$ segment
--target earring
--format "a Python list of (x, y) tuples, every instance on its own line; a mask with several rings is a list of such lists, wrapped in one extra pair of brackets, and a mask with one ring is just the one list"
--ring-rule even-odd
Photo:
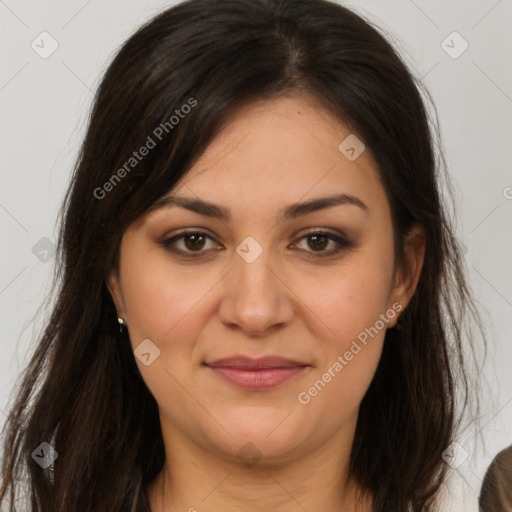
[(123, 318), (119, 317), (117, 319), (120, 327), (120, 331), (122, 334), (123, 326), (124, 324), (125, 326), (125, 322)]
[(398, 316), (397, 321), (396, 327), (397, 331), (400, 331), (400, 316), (399, 318)]

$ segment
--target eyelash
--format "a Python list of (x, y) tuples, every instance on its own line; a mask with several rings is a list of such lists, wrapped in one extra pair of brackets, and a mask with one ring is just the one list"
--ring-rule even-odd
[[(310, 231), (302, 235), (299, 239), (299, 241), (312, 236), (323, 236), (338, 244), (338, 247), (333, 250), (327, 251), (312, 251), (304, 250), (307, 257), (314, 258), (321, 258), (335, 255), (342, 251), (342, 250), (352, 248), (354, 244), (342, 236), (331, 232), (316, 230), (314, 231)], [(189, 235), (198, 235), (214, 240), (208, 233), (197, 230), (187, 230), (165, 239), (161, 243), (162, 246), (171, 252), (187, 258), (197, 258), (207, 251), (203, 250), (193, 251), (178, 249), (171, 246), (177, 241)]]

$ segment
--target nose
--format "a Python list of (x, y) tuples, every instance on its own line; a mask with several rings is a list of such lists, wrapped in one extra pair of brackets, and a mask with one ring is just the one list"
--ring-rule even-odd
[(278, 266), (272, 260), (270, 252), (264, 250), (255, 261), (248, 263), (236, 253), (233, 257), (234, 268), (226, 275), (223, 293), (219, 309), (219, 315), (223, 323), (232, 329), (240, 329), (252, 337), (262, 337), (290, 322), (294, 314), (293, 292), (286, 286), (286, 280), (273, 268)]

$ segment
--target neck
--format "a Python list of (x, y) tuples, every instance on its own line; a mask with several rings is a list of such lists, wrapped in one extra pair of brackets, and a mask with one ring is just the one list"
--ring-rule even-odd
[(232, 512), (247, 512), (257, 510), (280, 512), (296, 512), (304, 509), (310, 512), (372, 512), (370, 500), (356, 507), (356, 494), (361, 488), (348, 477), (349, 450), (341, 451), (337, 458), (333, 457), (338, 444), (334, 439), (314, 452), (279, 463), (266, 462), (263, 458), (253, 464), (243, 463), (239, 460), (227, 459), (203, 451), (184, 437), (166, 447), (166, 462), (163, 469), (148, 488), (148, 496), (152, 512)]

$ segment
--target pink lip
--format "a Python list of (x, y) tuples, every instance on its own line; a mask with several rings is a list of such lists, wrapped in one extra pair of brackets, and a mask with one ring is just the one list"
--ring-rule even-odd
[(223, 379), (237, 386), (245, 389), (258, 390), (270, 389), (289, 380), (304, 370), (309, 365), (296, 361), (274, 356), (268, 356), (257, 359), (253, 359), (243, 356), (236, 356), (218, 360), (211, 363), (205, 363), (206, 366), (210, 368)]

